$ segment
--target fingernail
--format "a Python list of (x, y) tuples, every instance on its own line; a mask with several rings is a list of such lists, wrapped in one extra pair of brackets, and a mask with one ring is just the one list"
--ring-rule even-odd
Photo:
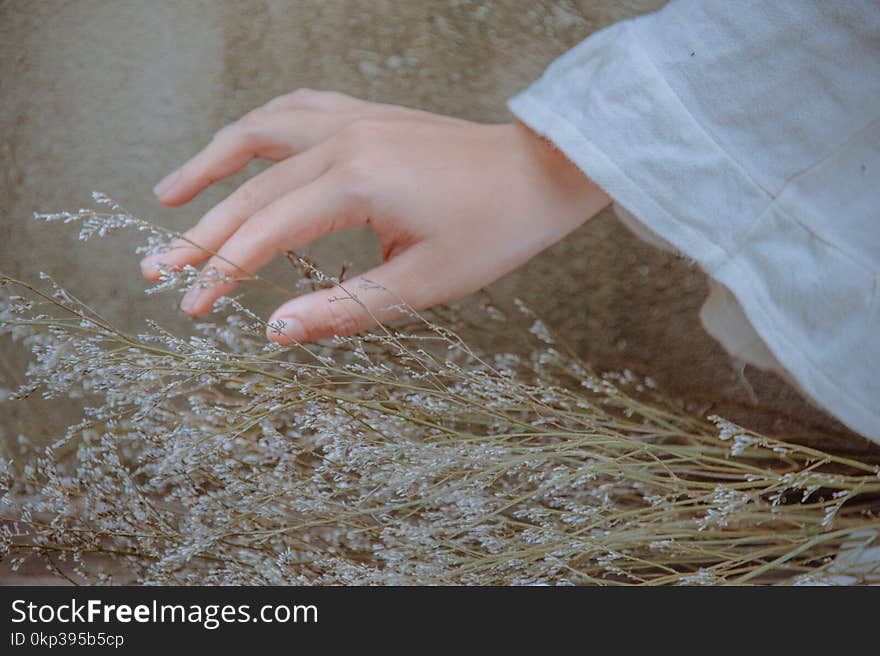
[(186, 293), (180, 303), (180, 309), (186, 313), (191, 313), (197, 306), (204, 289), (192, 289)]
[(141, 260), (139, 265), (143, 273), (152, 273), (152, 271), (161, 258), (161, 253), (150, 253)]
[(179, 175), (179, 169), (169, 174), (164, 178), (154, 187), (153, 192), (156, 196), (161, 197), (167, 193), (174, 185)]
[(285, 337), (289, 341), (301, 343), (304, 341), (306, 336), (304, 327), (301, 321), (294, 317), (279, 317), (270, 322), (272, 327), (267, 329), (267, 337), (273, 341), (283, 341)]

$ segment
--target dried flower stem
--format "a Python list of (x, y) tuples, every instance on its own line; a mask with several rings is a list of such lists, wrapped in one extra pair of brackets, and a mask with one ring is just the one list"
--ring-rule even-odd
[[(0, 331), (30, 349), (34, 359), (16, 395), (84, 398), (83, 418), (46, 448), (24, 441), (0, 461), (0, 555), (17, 566), (25, 558), (44, 558), (51, 569), (72, 583), (108, 582), (107, 574), (92, 569), (82, 556), (93, 553), (118, 562), (119, 572), (143, 583), (178, 583), (682, 584), (755, 583), (834, 580), (840, 550), (870, 552), (880, 541), (880, 470), (875, 463), (755, 433), (716, 417), (693, 417), (664, 403), (651, 384), (628, 373), (598, 375), (523, 305), (519, 310), (527, 328), (489, 304), (485, 326), (470, 324), (449, 307), (422, 316), (391, 295), (407, 317), (405, 328), (380, 325), (372, 333), (313, 346), (278, 347), (264, 343), (265, 323), (236, 299), (220, 299), (213, 322), (196, 324), (197, 335), (180, 337), (154, 324), (141, 335), (126, 334), (48, 278), (46, 289), (3, 275)], [(149, 234), (151, 247), (174, 235), (130, 215), (104, 196), (96, 197), (113, 211), (61, 213), (40, 217), (81, 223), (85, 238), (128, 226)], [(462, 328), (516, 335), (517, 352), (483, 353), (469, 346), (458, 334)], [(360, 303), (355, 292), (293, 255), (311, 284), (338, 287), (339, 301)], [(159, 291), (206, 284), (195, 272), (168, 272)], [(848, 578), (848, 582), (870, 582), (880, 575), (880, 557)]]

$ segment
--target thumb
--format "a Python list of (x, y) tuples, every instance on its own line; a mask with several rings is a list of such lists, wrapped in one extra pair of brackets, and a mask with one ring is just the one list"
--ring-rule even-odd
[(281, 306), (272, 314), (266, 333), (269, 340), (282, 344), (298, 343), (303, 344), (334, 336), (346, 336), (374, 328), (380, 323), (385, 323), (404, 315), (400, 305), (404, 304), (414, 309), (420, 309), (441, 301), (431, 299), (429, 291), (433, 286), (418, 248), (413, 247), (387, 262), (340, 285), (294, 298)]

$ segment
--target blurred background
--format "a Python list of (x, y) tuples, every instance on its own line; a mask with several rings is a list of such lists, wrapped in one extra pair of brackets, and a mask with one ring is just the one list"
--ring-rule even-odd
[[(335, 90), (374, 101), (396, 103), (482, 122), (511, 121), (504, 101), (535, 79), (554, 58), (605, 25), (660, 8), (661, 0), (188, 0), (180, 2), (124, 0), (0, 0), (0, 271), (32, 281), (43, 270), (126, 329), (138, 330), (148, 315), (181, 332), (188, 328), (172, 296), (146, 297), (131, 234), (81, 245), (74, 229), (34, 222), (31, 213), (89, 206), (91, 190), (104, 191), (136, 215), (182, 231), (265, 164), (253, 164), (237, 176), (214, 186), (188, 207), (172, 210), (161, 208), (150, 193), (154, 184), (203, 146), (216, 130), (267, 100), (298, 87)], [(750, 395), (736, 366), (702, 329), (697, 314), (707, 292), (703, 275), (682, 260), (639, 242), (607, 210), (562, 242), (496, 284), (493, 291), (502, 298), (522, 297), (599, 369), (629, 369), (654, 378), (662, 390), (695, 413), (717, 412), (758, 430), (808, 433), (861, 445), (841, 425), (810, 406), (777, 377), (749, 368), (744, 373), (756, 396)], [(34, 401), (0, 403), (0, 438), (54, 432), (76, 408)], [(358, 271), (380, 261), (372, 232), (354, 231), (327, 237), (303, 251), (332, 273), (346, 260)], [(0, 387), (12, 388), (24, 359), (20, 348), (0, 341)], [(269, 272), (277, 276), (291, 275), (280, 263)], [(265, 313), (275, 306), (267, 299), (256, 300)]]

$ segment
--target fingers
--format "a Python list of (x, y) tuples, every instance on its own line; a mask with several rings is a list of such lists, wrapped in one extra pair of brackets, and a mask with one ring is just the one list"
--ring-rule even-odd
[(275, 160), (280, 160), (305, 151), (329, 138), (356, 118), (353, 114), (331, 114), (309, 111), (291, 111), (285, 112), (258, 110), (219, 131), (205, 148), (177, 170), (165, 178), (155, 187), (154, 192), (163, 204), (173, 206), (185, 204), (210, 185), (237, 172), (256, 157)]
[(250, 277), (277, 255), (283, 251), (297, 248), (329, 232), (356, 225), (362, 221), (362, 215), (348, 194), (344, 192), (343, 179), (331, 171), (305, 186), (274, 201), (259, 211), (241, 225), (204, 267), (202, 276), (207, 285), (191, 289), (181, 302), (181, 309), (191, 315), (199, 315), (207, 312), (218, 298), (231, 292), (240, 280)]
[(157, 184), (153, 191), (162, 203), (171, 206), (184, 205), (212, 183), (234, 174), (256, 157), (278, 160), (303, 152), (331, 136), (365, 112), (374, 111), (379, 106), (338, 93), (299, 89), (291, 93), (276, 98), (219, 131), (203, 150)]
[(167, 251), (147, 256), (140, 264), (144, 277), (155, 281), (159, 279), (162, 265), (173, 268), (179, 268), (185, 265), (197, 266), (206, 260), (223, 245), (249, 217), (284, 195), (308, 184), (324, 173), (332, 163), (332, 149), (323, 145), (274, 165), (245, 183), (228, 197), (205, 214), (199, 222), (179, 239), (175, 240)]
[(403, 303), (414, 309), (421, 309), (446, 299), (438, 298), (432, 272), (436, 268), (423, 249), (418, 244), (389, 261), (364, 274), (343, 283), (342, 288), (334, 287), (295, 298), (278, 308), (270, 318), (267, 336), (270, 340), (283, 344), (297, 343), (304, 344), (336, 335), (345, 336), (375, 328), (378, 322), (385, 323), (403, 315), (399, 306)]

